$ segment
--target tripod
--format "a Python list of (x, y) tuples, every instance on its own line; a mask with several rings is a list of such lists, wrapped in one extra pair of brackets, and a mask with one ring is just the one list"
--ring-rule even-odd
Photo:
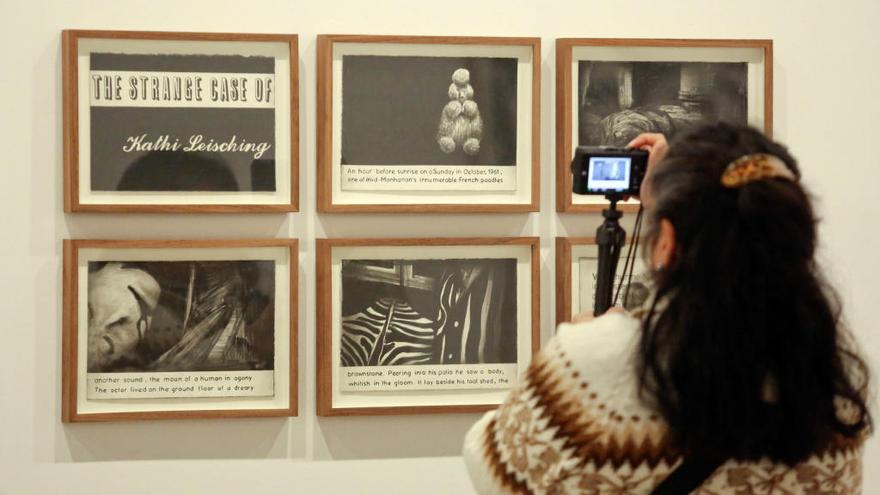
[(614, 281), (621, 250), (625, 242), (626, 232), (619, 224), (619, 220), (622, 216), (622, 212), (616, 209), (616, 203), (622, 198), (618, 195), (611, 194), (606, 196), (610, 203), (610, 208), (603, 209), (602, 215), (605, 220), (597, 229), (596, 235), (598, 250), (597, 284), (594, 307), (594, 315), (598, 316), (603, 314), (611, 307)]

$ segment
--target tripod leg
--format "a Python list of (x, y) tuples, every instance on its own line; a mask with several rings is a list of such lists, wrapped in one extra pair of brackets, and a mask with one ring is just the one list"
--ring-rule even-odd
[[(618, 223), (619, 212), (606, 210), (602, 212), (606, 218), (605, 222), (597, 229), (598, 261), (596, 291), (594, 307), (594, 315), (598, 316), (605, 313), (611, 306), (616, 272), (620, 254), (625, 241), (626, 233)], [(618, 213), (617, 216), (610, 213)]]
[(611, 307), (614, 282), (614, 276), (616, 272), (619, 256), (619, 250), (617, 253), (618, 256), (614, 256), (614, 245), (599, 245), (596, 291), (594, 307), (594, 315), (597, 316), (603, 314)]

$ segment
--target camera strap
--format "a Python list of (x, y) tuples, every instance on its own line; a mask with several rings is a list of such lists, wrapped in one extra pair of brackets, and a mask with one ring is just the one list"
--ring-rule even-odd
[(706, 480), (713, 474), (716, 469), (726, 462), (727, 458), (710, 457), (712, 458), (701, 459), (685, 458), (681, 464), (675, 469), (658, 485), (652, 490), (651, 495), (686, 495), (697, 489)]

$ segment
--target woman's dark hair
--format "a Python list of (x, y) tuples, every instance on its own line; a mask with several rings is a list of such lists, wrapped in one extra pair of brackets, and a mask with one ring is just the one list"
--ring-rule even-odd
[[(855, 438), (872, 427), (866, 404), (867, 367), (850, 346), (841, 324), (838, 299), (824, 282), (814, 259), (817, 222), (807, 193), (797, 181), (770, 178), (734, 188), (723, 188), (720, 178), (728, 164), (745, 154), (764, 153), (776, 155), (800, 178), (797, 164), (786, 148), (753, 129), (721, 123), (699, 127), (672, 142), (665, 158), (657, 165), (648, 184), (654, 201), (647, 211), (647, 246), (656, 238), (660, 221), (666, 218), (674, 227), (676, 246), (671, 264), (656, 274), (657, 295), (645, 319), (637, 361), (641, 390), (669, 423), (673, 443), (687, 455), (699, 458), (707, 455), (749, 459), (765, 457), (792, 465), (832, 446), (837, 438)], [(839, 407), (842, 403), (850, 413), (841, 418)]]

